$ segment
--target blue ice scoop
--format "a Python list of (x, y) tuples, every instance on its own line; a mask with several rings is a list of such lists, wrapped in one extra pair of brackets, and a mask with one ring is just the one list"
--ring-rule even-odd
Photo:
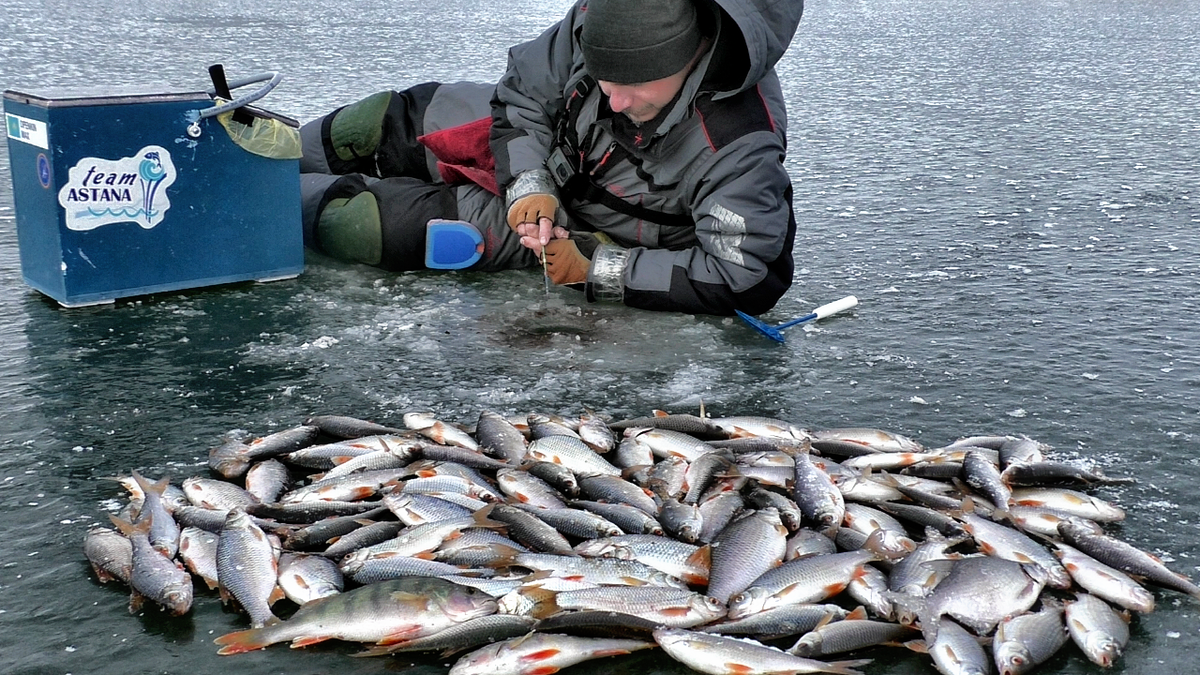
[(855, 307), (858, 303), (858, 299), (854, 296), (848, 296), (839, 300), (820, 306), (807, 315), (773, 326), (739, 310), (736, 310), (738, 315), (749, 325), (764, 335), (778, 342), (785, 342), (781, 330), (813, 320), (818, 320)]

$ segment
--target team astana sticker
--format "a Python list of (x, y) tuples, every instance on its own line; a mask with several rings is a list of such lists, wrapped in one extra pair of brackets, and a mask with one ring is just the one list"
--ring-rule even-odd
[(169, 152), (160, 146), (150, 145), (143, 148), (133, 156), (115, 160), (87, 157), (81, 159), (70, 169), (68, 182), (58, 192), (58, 201), (65, 211), (67, 228), (76, 231), (88, 231), (104, 225), (122, 222), (133, 222), (145, 229), (150, 229), (161, 223), (171, 205), (166, 190), (176, 180), (176, 170)]

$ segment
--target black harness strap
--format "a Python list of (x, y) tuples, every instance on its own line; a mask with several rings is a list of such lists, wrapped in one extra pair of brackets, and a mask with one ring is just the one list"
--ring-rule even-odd
[(585, 100), (596, 86), (595, 80), (590, 76), (585, 76), (576, 85), (568, 101), (565, 115), (560, 116), (557, 132), (556, 144), (563, 153), (570, 165), (572, 173), (569, 178), (559, 183), (560, 193), (565, 201), (600, 204), (609, 209), (632, 218), (672, 227), (692, 227), (695, 221), (688, 215), (667, 213), (628, 202), (596, 184), (595, 180), (605, 175), (612, 166), (626, 160), (634, 164), (641, 176), (640, 162), (621, 144), (614, 142), (600, 160), (588, 171), (583, 171), (582, 167), (587, 151), (580, 147), (577, 131), (577, 121)]

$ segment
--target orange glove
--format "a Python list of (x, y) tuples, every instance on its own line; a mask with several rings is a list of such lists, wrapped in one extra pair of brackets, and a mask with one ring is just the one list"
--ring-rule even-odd
[(545, 246), (546, 266), (546, 275), (557, 285), (586, 283), (590, 266), (590, 260), (581, 253), (575, 241), (571, 239), (553, 239)]
[(532, 193), (516, 199), (508, 209), (507, 220), (509, 227), (520, 234), (518, 226), (527, 223), (538, 225), (541, 218), (548, 218), (553, 222), (560, 202), (555, 195), (544, 193)]

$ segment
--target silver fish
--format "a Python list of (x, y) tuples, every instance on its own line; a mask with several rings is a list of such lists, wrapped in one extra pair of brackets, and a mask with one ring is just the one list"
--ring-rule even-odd
[(618, 476), (604, 475), (593, 475), (580, 478), (579, 482), (581, 493), (590, 499), (596, 501), (606, 501), (626, 504), (640, 509), (651, 515), (658, 514), (658, 507), (651, 493), (645, 489)]
[(595, 588), (558, 592), (554, 598), (554, 604), (561, 610), (585, 610), (612, 611), (651, 619), (659, 625), (681, 628), (691, 627), (711, 622), (725, 615), (725, 606), (715, 599), (686, 589), (651, 586), (604, 586)]
[(181, 531), (179, 551), (179, 555), (188, 570), (205, 582), (208, 588), (212, 590), (219, 588), (217, 560), (217, 547), (219, 540), (218, 534), (194, 527), (186, 527)]
[(1142, 613), (1152, 612), (1155, 605), (1154, 595), (1124, 573), (1100, 562), (1076, 549), (1060, 542), (1055, 542), (1056, 553), (1076, 584), (1094, 595), (1123, 608)]
[(592, 584), (602, 584), (616, 586), (662, 586), (684, 589), (687, 585), (679, 579), (638, 561), (604, 557), (589, 558), (571, 555), (561, 555), (530, 553), (520, 553), (513, 558), (513, 564), (537, 571), (548, 571), (584, 580)]
[(945, 675), (990, 675), (991, 671), (990, 661), (983, 647), (973, 635), (953, 621), (945, 621), (937, 632), (936, 638), (929, 642), (928, 649), (938, 671)]
[(1001, 675), (1022, 675), (1033, 670), (1056, 654), (1069, 639), (1063, 617), (1063, 607), (1052, 603), (1047, 605), (1040, 612), (1020, 615), (1006, 619), (999, 624), (993, 639), (992, 648), (995, 663)]
[(742, 591), (734, 595), (729, 601), (729, 619), (737, 619), (782, 605), (820, 602), (841, 592), (854, 579), (864, 576), (867, 564), (879, 557), (876, 553), (864, 550), (791, 560), (767, 571), (755, 579)]
[(272, 644), (290, 640), (293, 647), (302, 647), (332, 639), (383, 644), (391, 644), (436, 633), (458, 623), (494, 613), (497, 607), (494, 598), (478, 590), (433, 577), (411, 577), (368, 585), (304, 604), (287, 620), (260, 628), (228, 633), (213, 641), (221, 647), (218, 654), (235, 654), (264, 648)]
[(1078, 491), (1062, 488), (1017, 488), (1012, 491), (1013, 505), (1042, 507), (1100, 523), (1118, 522), (1125, 519), (1125, 511), (1116, 505)]
[(543, 480), (526, 471), (513, 468), (497, 470), (496, 477), (497, 485), (501, 491), (512, 499), (524, 503), (543, 508), (562, 508), (566, 506), (558, 491)]
[(132, 559), (130, 578), (131, 594), (129, 604), (130, 614), (139, 611), (147, 598), (161, 606), (173, 616), (180, 616), (190, 611), (193, 599), (192, 579), (182, 565), (165, 557), (162, 553), (151, 545), (148, 536), (151, 523), (147, 520), (135, 525), (110, 515), (110, 519), (122, 534), (129, 538), (131, 543)]
[(1003, 509), (1007, 507), (1012, 497), (1011, 490), (1002, 480), (998, 469), (994, 463), (979, 452), (974, 450), (966, 452), (962, 465), (962, 476), (965, 483), (985, 496), (996, 506)]
[(1068, 602), (1066, 606), (1066, 621), (1070, 637), (1092, 662), (1102, 667), (1110, 667), (1121, 654), (1130, 637), (1128, 623), (1129, 617), (1116, 612), (1102, 600), (1087, 594), (1077, 594), (1074, 602)]
[(794, 655), (749, 639), (735, 638), (681, 629), (663, 628), (653, 631), (654, 638), (666, 653), (674, 659), (694, 670), (711, 675), (745, 675), (749, 673), (770, 673), (791, 674), (814, 673), (834, 673), (840, 675), (860, 675), (856, 667), (867, 664), (870, 660), (860, 660), (829, 663)]
[(845, 502), (841, 492), (833, 482), (827, 473), (813, 465), (807, 453), (797, 454), (794, 469), (793, 498), (806, 519), (816, 524), (825, 535), (832, 537), (841, 525), (845, 514)]
[(531, 459), (563, 465), (580, 477), (599, 475), (620, 476), (621, 470), (615, 467), (576, 437), (555, 435), (536, 439), (529, 444), (527, 454)]
[(574, 549), (581, 555), (589, 557), (611, 557), (623, 560), (636, 560), (690, 584), (707, 584), (709, 575), (711, 549), (682, 542), (661, 536), (638, 534), (628, 534), (594, 539), (579, 543)]
[(909, 438), (902, 435), (875, 429), (863, 428), (839, 428), (819, 430), (810, 433), (813, 440), (839, 440), (845, 442), (856, 443), (883, 452), (920, 452), (924, 449), (920, 444)]
[(601, 516), (585, 510), (569, 508), (564, 505), (562, 508), (544, 508), (523, 504), (517, 504), (516, 506), (533, 514), (565, 535), (582, 539), (589, 539), (600, 537), (618, 536), (624, 533), (619, 527)]
[(708, 594), (723, 603), (747, 588), (765, 572), (779, 565), (786, 550), (786, 531), (775, 508), (768, 508), (748, 512), (738, 519), (733, 521), (717, 534), (712, 543), (711, 566), (709, 579)]
[(598, 453), (608, 453), (616, 447), (617, 443), (613, 433), (602, 419), (591, 413), (580, 414), (578, 433), (581, 440)]
[(842, 619), (818, 627), (800, 637), (787, 652), (804, 657), (821, 657), (881, 645), (897, 645), (918, 635), (917, 630), (913, 627), (887, 622), (868, 620), (860, 609)]
[(576, 664), (592, 659), (625, 654), (653, 647), (655, 643), (641, 640), (582, 637), (550, 633), (532, 632), (526, 635), (486, 646), (462, 656), (450, 669), (450, 675), (545, 675)]
[(1047, 583), (1057, 588), (1065, 589), (1071, 586), (1071, 578), (1056, 557), (1040, 544), (1017, 530), (970, 513), (964, 513), (960, 518), (965, 528), (975, 540), (981, 551), (988, 555), (996, 556), (1024, 564), (1032, 564), (1044, 571)]
[(343, 576), (337, 565), (327, 558), (320, 556), (285, 553), (280, 556), (278, 566), (278, 583), (288, 599), (299, 605), (321, 598), (340, 593), (344, 585)]
[(763, 437), (795, 442), (806, 440), (810, 438), (809, 432), (787, 421), (767, 417), (749, 416), (736, 416), (734, 417), (712, 418), (708, 421), (723, 431), (732, 438), (739, 437)]
[(226, 511), (236, 508), (246, 508), (254, 504), (258, 504), (259, 500), (250, 493), (242, 488), (227, 482), (213, 479), (199, 478), (188, 478), (182, 482), (182, 488), (190, 503), (202, 508)]
[(453, 425), (437, 419), (433, 413), (427, 412), (411, 412), (403, 415), (403, 422), (406, 427), (415, 431), (441, 445), (450, 445), (476, 451), (480, 450), (479, 443), (463, 430)]
[(388, 646), (375, 646), (354, 656), (377, 656), (418, 651), (440, 652), (441, 658), (484, 645), (529, 634), (538, 622), (534, 617), (506, 614), (493, 614), (472, 619), (453, 625), (431, 635), (407, 640)]
[(699, 505), (702, 522), (701, 530), (698, 536), (698, 541), (702, 543), (711, 543), (717, 534), (742, 511), (745, 505), (745, 501), (739, 492), (722, 492), (702, 501)]
[(132, 544), (128, 538), (111, 529), (103, 527), (93, 527), (86, 533), (84, 543), (85, 554), (98, 579), (102, 584), (114, 579), (129, 584), (133, 561)]
[(151, 522), (148, 537), (151, 544), (168, 558), (172, 558), (177, 554), (180, 529), (163, 498), (170, 481), (166, 477), (154, 482), (143, 477), (134, 470), (132, 476), (142, 490), (144, 496), (142, 505), (135, 524), (144, 520)]
[(226, 601), (233, 599), (249, 614), (252, 628), (258, 628), (278, 620), (270, 607), (285, 595), (278, 585), (277, 551), (265, 533), (240, 509), (230, 510), (220, 534), (216, 553), (217, 573), (222, 599)]
[(715, 451), (714, 447), (705, 442), (690, 435), (665, 429), (649, 428), (634, 428), (625, 430), (625, 437), (630, 438), (648, 447), (654, 455), (661, 458), (676, 457), (692, 462), (704, 454)]
[(280, 461), (273, 459), (268, 459), (255, 463), (247, 472), (245, 478), (246, 490), (260, 502), (275, 502), (284, 491), (289, 482), (289, 471)]
[(481, 413), (476, 426), (476, 434), (481, 450), (514, 465), (522, 461), (526, 454), (526, 440), (522, 433), (502, 416), (494, 412), (485, 410)]
[(308, 418), (305, 422), (306, 425), (316, 426), (322, 432), (329, 435), (346, 439), (351, 439), (374, 435), (403, 433), (404, 430), (394, 428), (350, 416), (332, 415), (319, 415)]
[(942, 615), (949, 615), (981, 635), (989, 633), (1002, 619), (1025, 612), (1038, 600), (1044, 585), (1027, 574), (1021, 564), (1006, 559), (980, 555), (956, 561), (949, 573), (926, 598), (907, 600), (915, 605), (927, 640), (937, 638)]
[(835, 604), (798, 604), (796, 605), (784, 605), (739, 619), (714, 623), (695, 628), (699, 631), (727, 635), (737, 635), (768, 640), (804, 634), (829, 621), (840, 621), (848, 614), (847, 610)]
[(581, 508), (601, 516), (618, 526), (621, 530), (628, 534), (662, 535), (664, 530), (658, 520), (642, 509), (626, 504), (584, 500), (570, 500), (569, 505), (577, 508)]
[(1141, 576), (1151, 583), (1190, 595), (1200, 600), (1200, 588), (1186, 576), (1174, 572), (1153, 556), (1127, 543), (1116, 539), (1096, 530), (1093, 526), (1072, 518), (1059, 525), (1060, 535), (1071, 545), (1098, 560), (1125, 573)]
[(698, 539), (699, 533), (702, 528), (702, 517), (698, 507), (694, 504), (683, 503), (671, 498), (663, 500), (658, 518), (665, 532), (678, 540), (689, 543), (695, 543)]

